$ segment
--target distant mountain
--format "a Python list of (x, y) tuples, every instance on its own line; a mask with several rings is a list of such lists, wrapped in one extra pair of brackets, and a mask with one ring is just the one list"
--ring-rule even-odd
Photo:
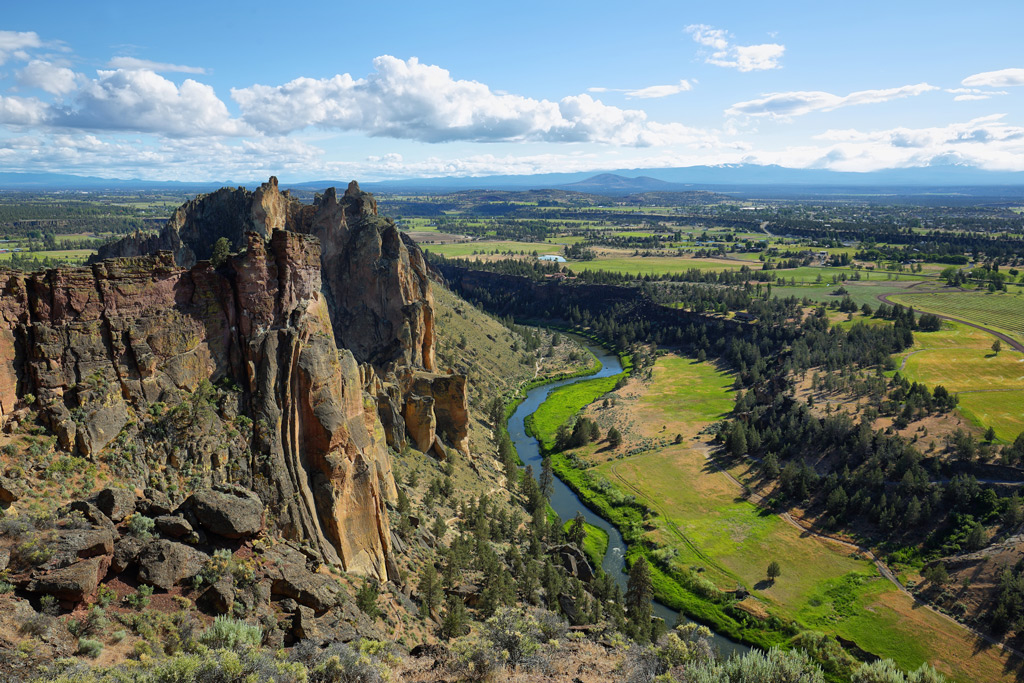
[(648, 192), (667, 192), (692, 190), (689, 186), (677, 183), (673, 183), (647, 176), (641, 176), (632, 178), (610, 173), (605, 173), (594, 176), (585, 180), (560, 186), (555, 189), (602, 194), (628, 194)]
[[(954, 188), (972, 196), (1021, 195), (1024, 191), (1024, 172), (999, 172), (958, 165), (943, 165), (884, 170), (864, 173), (841, 172), (819, 169), (797, 169), (771, 165), (736, 164), (731, 165), (664, 168), (610, 169), (595, 176), (598, 171), (525, 175), (499, 175), (480, 177), (436, 177), (360, 182), (361, 187), (372, 192), (453, 192), (465, 190), (524, 190), (557, 189), (591, 193), (617, 195), (633, 193), (708, 190), (744, 195), (783, 196), (826, 194), (843, 194), (842, 189), (849, 190), (848, 194), (927, 194), (927, 188)], [(0, 190), (99, 190), (164, 189), (182, 192), (205, 192), (224, 186), (256, 187), (266, 179), (240, 183), (234, 181), (208, 182), (147, 181), (135, 179), (112, 179), (48, 173), (0, 173)], [(282, 181), (281, 186), (298, 190), (319, 191), (331, 186), (345, 188), (353, 178), (291, 182)]]
[(85, 190), (93, 191), (110, 190), (124, 191), (129, 190), (159, 190), (163, 189), (179, 192), (207, 192), (221, 187), (238, 185), (232, 181), (215, 182), (151, 181), (136, 179), (115, 179), (52, 173), (20, 173), (2, 172), (0, 176), (0, 191), (52, 191)]
[[(796, 169), (773, 165), (738, 164), (732, 165), (665, 168), (613, 169), (596, 176), (594, 172), (562, 173), (510, 176), (412, 178), (401, 180), (360, 183), (368, 190), (380, 192), (416, 191), (421, 192), (451, 192), (469, 189), (504, 189), (509, 190), (558, 189), (617, 194), (648, 191), (682, 191), (703, 190), (748, 192), (752, 188), (761, 188), (773, 193), (785, 188), (801, 188), (808, 193), (834, 194), (836, 189), (860, 188), (864, 191), (891, 192), (895, 187), (914, 195), (928, 188), (1014, 188), (1011, 194), (1020, 194), (1024, 189), (1024, 172), (1000, 172), (955, 165), (904, 168), (861, 173), (841, 172), (819, 169)], [(656, 183), (660, 181), (664, 186), (630, 187), (628, 183)], [(780, 194), (793, 194), (792, 190)]]

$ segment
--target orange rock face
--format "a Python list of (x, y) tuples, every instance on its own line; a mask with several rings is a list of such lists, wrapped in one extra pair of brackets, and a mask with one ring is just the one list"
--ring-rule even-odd
[[(434, 312), (427, 267), (420, 250), (377, 212), (375, 200), (353, 183), (341, 197), (331, 188), (308, 206), (281, 192), (273, 178), (254, 192), (225, 188), (180, 206), (159, 236), (134, 236), (103, 248), (91, 266), (8, 275), (0, 286), (0, 417), (12, 414), (29, 392), (63, 448), (94, 458), (163, 404), (174, 405), (207, 382), (227, 381), (238, 388), (239, 409), (252, 423), (250, 443), (233, 450), (211, 438), (192, 443), (168, 443), (157, 458), (149, 443), (136, 443), (147, 454), (129, 463), (141, 486), (149, 473), (169, 467), (192, 472), (199, 484), (235, 483), (254, 491), (268, 507), (270, 523), (286, 537), (307, 542), (326, 560), (355, 572), (388, 579), (391, 547), (386, 503), (398, 498), (388, 448), (401, 449), (410, 436), (417, 447), (443, 454), (439, 439), (468, 454), (466, 378), (434, 373)], [(215, 270), (208, 262), (213, 244), (224, 236), (239, 254)]]

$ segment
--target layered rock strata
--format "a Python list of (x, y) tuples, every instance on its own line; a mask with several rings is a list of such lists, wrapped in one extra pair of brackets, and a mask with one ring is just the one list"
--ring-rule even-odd
[[(398, 497), (387, 447), (401, 451), (407, 444), (446, 457), (446, 444), (468, 455), (466, 378), (435, 372), (433, 300), (424, 256), (390, 221), (377, 215), (376, 201), (353, 182), (341, 197), (331, 188), (308, 206), (279, 191), (275, 177), (255, 191), (224, 189), (183, 204), (157, 236), (135, 235), (103, 248), (90, 266), (29, 274), (11, 273), (0, 284), (0, 414), (9, 422), (27, 414), (23, 398), (29, 395), (63, 448), (95, 459), (112, 446), (128, 459), (121, 466), (140, 487), (157, 473), (173, 472), (192, 489), (230, 483), (251, 491), (267, 508), (266, 522), (288, 538), (308, 542), (323, 560), (384, 579), (393, 574), (386, 504)], [(212, 382), (236, 388), (234, 404), (211, 411), (202, 401)], [(238, 254), (216, 268), (207, 260), (219, 238), (226, 238)], [(168, 412), (192, 431), (167, 432), (175, 426), (154, 419)], [(188, 534), (188, 521), (167, 518), (161, 522), (169, 530)], [(230, 441), (239, 417), (249, 419), (239, 443)], [(252, 510), (245, 527), (231, 532), (244, 537), (261, 517)]]
[(324, 559), (354, 571), (386, 578), (390, 540), (386, 504), (397, 496), (385, 437), (373, 397), (365, 395), (359, 367), (350, 351), (338, 349), (321, 285), (320, 246), (313, 236), (275, 230), (268, 242), (250, 232), (245, 252), (216, 272), (204, 261), (188, 269), (178, 266), (170, 253), (104, 261), (91, 267), (9, 275), (4, 285), (2, 334), (10, 353), (1, 366), (8, 380), (0, 385), (0, 402), (6, 409), (29, 392), (65, 445), (89, 456), (102, 450), (128, 423), (163, 403), (175, 403), (206, 381), (230, 380), (239, 386), (255, 428), (245, 461), (218, 462), (218, 453), (200, 447), (183, 456), (212, 483), (231, 481), (256, 492), (284, 536), (309, 541)]

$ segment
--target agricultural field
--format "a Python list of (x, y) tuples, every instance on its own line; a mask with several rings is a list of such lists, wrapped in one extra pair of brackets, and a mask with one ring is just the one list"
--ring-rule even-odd
[(91, 256), (97, 252), (93, 249), (78, 249), (74, 250), (50, 250), (29, 252), (13, 252), (0, 253), (0, 262), (11, 260), (16, 253), (20, 259), (31, 258), (41, 262), (44, 259), (59, 260), (71, 263), (83, 263)]
[[(921, 280), (905, 280), (893, 281), (885, 280), (883, 275), (883, 279), (877, 279), (853, 281), (849, 280), (840, 284), (859, 307), (867, 304), (873, 309), (877, 309), (880, 303), (877, 296), (897, 294), (906, 291), (906, 287), (920, 284)], [(844, 296), (832, 294), (841, 286), (829, 283), (817, 285), (772, 285), (772, 295), (781, 298), (793, 296), (800, 298), (806, 298), (818, 303), (827, 304), (833, 301), (840, 301)], [(878, 277), (874, 273), (872, 277)]]
[(584, 261), (572, 261), (565, 265), (576, 272), (588, 270), (596, 271), (600, 270), (617, 273), (658, 276), (683, 272), (692, 269), (720, 271), (725, 270), (738, 270), (745, 265), (752, 265), (735, 260), (658, 256), (642, 257), (624, 256), (606, 257)]
[(982, 431), (992, 426), (999, 441), (1011, 441), (1024, 430), (1024, 355), (1005, 346), (997, 355), (992, 350), (993, 336), (981, 330), (945, 320), (942, 330), (935, 332), (916, 332), (914, 346), (897, 357), (897, 368), (910, 380), (924, 383), (931, 387), (941, 384), (959, 396), (959, 411)]
[(911, 293), (906, 292), (892, 298), (894, 302), (913, 307), (917, 310), (941, 314), (990, 327), (1009, 334), (1024, 342), (1024, 292), (1019, 287), (1006, 293), (972, 292), (953, 291), (949, 292)]
[[(593, 406), (586, 412), (605, 427), (610, 422), (626, 425), (626, 446), (637, 441), (652, 446), (622, 459), (592, 448), (582, 449), (583, 457), (596, 465), (594, 470), (626, 494), (636, 495), (659, 514), (646, 536), (672, 552), (656, 551), (680, 568), (699, 567), (702, 575), (725, 591), (743, 584), (770, 613), (799, 622), (803, 627), (851, 639), (872, 653), (891, 658), (910, 670), (928, 660), (957, 680), (971, 681), (979, 672), (992, 681), (1011, 677), (1003, 670), (1007, 660), (997, 650), (977, 650), (973, 638), (962, 627), (917, 603), (880, 575), (871, 561), (849, 546), (813, 536), (779, 516), (766, 512), (741, 496), (739, 483), (713, 465), (702, 428), (722, 417), (732, 406), (732, 377), (712, 365), (670, 355), (657, 360), (650, 380), (641, 384), (633, 382), (616, 394), (616, 405), (610, 409)], [(766, 566), (772, 559), (780, 563), (782, 573), (774, 583), (766, 579)], [(744, 467), (733, 471), (742, 480)]]
[(532, 255), (535, 251), (539, 255), (552, 254), (557, 255), (562, 253), (561, 244), (532, 242), (494, 241), (474, 241), (468, 242), (439, 245), (432, 244), (422, 247), (426, 251), (442, 255), (451, 258), (471, 258), (475, 255), (487, 255), (492, 253), (517, 255), (521, 253)]

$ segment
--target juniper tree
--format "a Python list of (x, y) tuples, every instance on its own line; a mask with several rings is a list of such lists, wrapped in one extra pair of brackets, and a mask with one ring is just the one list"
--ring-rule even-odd
[(642, 556), (635, 561), (630, 569), (625, 598), (630, 633), (634, 639), (641, 643), (649, 642), (651, 633), (653, 586), (649, 566), (646, 559)]

